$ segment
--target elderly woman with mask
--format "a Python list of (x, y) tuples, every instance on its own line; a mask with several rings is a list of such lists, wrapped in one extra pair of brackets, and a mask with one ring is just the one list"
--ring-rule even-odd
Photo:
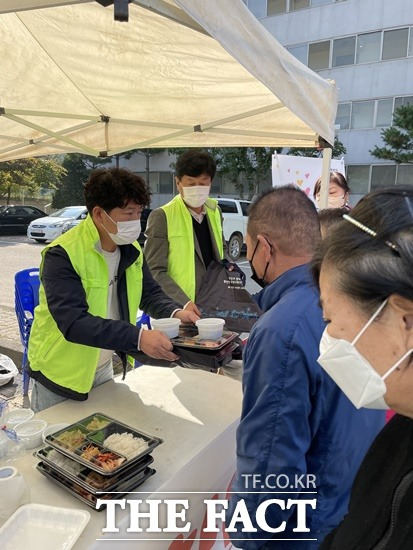
[(379, 434), (367, 454), (355, 479), (347, 515), (337, 529), (330, 533), (321, 546), (321, 550), (401, 550), (413, 548), (413, 265), (413, 187), (401, 186), (374, 192), (362, 199), (352, 212), (343, 216), (346, 222), (337, 225), (323, 243), (314, 261), (313, 270), (320, 285), (323, 310), (328, 325), (321, 341), (319, 362), (357, 408), (392, 408), (398, 413)]
[[(342, 208), (348, 211), (350, 210), (350, 206), (348, 205), (350, 190), (345, 176), (339, 172), (332, 171), (330, 177), (328, 203), (327, 208)], [(313, 195), (318, 208), (321, 208), (320, 204), (321, 186), (321, 178), (319, 178), (315, 184)]]

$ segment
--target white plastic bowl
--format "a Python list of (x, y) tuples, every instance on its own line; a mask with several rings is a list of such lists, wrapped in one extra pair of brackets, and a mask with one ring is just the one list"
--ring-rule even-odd
[(208, 318), (204, 319), (201, 319), (196, 322), (196, 326), (198, 327), (198, 332), (201, 339), (207, 339), (216, 340), (222, 337), (225, 320), (217, 318)]
[(4, 419), (5, 424), (8, 429), (13, 429), (19, 424), (25, 421), (32, 419), (34, 415), (34, 411), (30, 409), (26, 409), (13, 409), (7, 412)]
[(21, 423), (17, 425), (14, 429), (19, 438), (23, 441), (26, 449), (30, 449), (35, 448), (43, 444), (43, 432), (47, 426), (47, 422), (43, 420), (37, 419), (33, 419)]
[(65, 423), (59, 423), (61, 424), (57, 424), (51, 425), (44, 429), (42, 436), (43, 440), (44, 443), (48, 443), (46, 441), (46, 437), (63, 429), (68, 427), (71, 424)]
[(181, 320), (176, 318), (165, 318), (161, 319), (151, 319), (151, 325), (154, 330), (158, 330), (164, 333), (168, 338), (174, 338), (178, 336), (179, 332), (179, 327), (181, 323)]

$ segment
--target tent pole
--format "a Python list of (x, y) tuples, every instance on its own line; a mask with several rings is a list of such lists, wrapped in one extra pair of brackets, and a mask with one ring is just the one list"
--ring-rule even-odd
[(330, 170), (332, 155), (332, 146), (325, 141), (321, 138), (319, 138), (319, 142), (321, 147), (323, 147), (323, 154), (322, 177), (320, 193), (320, 209), (324, 209), (328, 207), (329, 188), (330, 178)]
[(67, 143), (73, 146), (77, 149), (83, 150), (84, 152), (93, 156), (99, 156), (99, 152), (96, 150), (78, 142), (69, 138), (65, 137), (60, 133), (49, 130), (39, 125), (30, 122), (13, 115), (3, 114), (4, 117), (24, 126), (26, 126), (41, 132), (50, 136), (54, 138), (58, 141), (62, 141)]

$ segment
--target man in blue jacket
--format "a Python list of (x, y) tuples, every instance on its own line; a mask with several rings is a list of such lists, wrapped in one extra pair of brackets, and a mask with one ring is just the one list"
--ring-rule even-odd
[[(231, 519), (239, 514), (244, 501), (256, 532), (241, 532), (242, 523), (233, 525), (238, 531), (228, 533), (236, 547), (252, 550), (258, 549), (317, 548), (327, 533), (337, 526), (345, 514), (354, 477), (367, 450), (384, 423), (383, 411), (357, 410), (318, 364), (319, 344), (325, 325), (319, 303), (319, 295), (310, 275), (309, 264), (321, 236), (315, 206), (300, 190), (290, 187), (271, 189), (251, 206), (247, 232), (247, 256), (250, 260), (253, 277), (264, 289), (257, 295), (257, 302), (265, 313), (253, 327), (244, 354), (243, 390), (244, 394), (241, 420), (237, 433), (237, 474), (232, 486), (232, 493), (226, 519), (226, 528), (231, 527)], [(288, 505), (288, 499), (314, 501), (305, 505), (304, 520), (308, 531), (297, 531), (297, 504)], [(263, 520), (256, 522), (257, 509), (265, 512), (263, 503), (271, 499), (285, 500), (285, 510), (280, 502), (268, 505)]]

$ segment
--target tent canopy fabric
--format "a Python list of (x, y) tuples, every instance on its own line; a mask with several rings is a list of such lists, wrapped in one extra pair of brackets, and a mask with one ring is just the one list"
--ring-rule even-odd
[(290, 55), (255, 18), (241, 0), (135, 0), (129, 5), (129, 23), (114, 22), (113, 7), (104, 8), (95, 2), (66, 0), (2, 0), (0, 7), (0, 56), (2, 68), (0, 83), (0, 160), (67, 152), (81, 152), (93, 155), (111, 155), (135, 148), (158, 147), (285, 146), (314, 147), (319, 135), (330, 143), (334, 142), (334, 122), (337, 105), (337, 90), (334, 83), (324, 80)]

